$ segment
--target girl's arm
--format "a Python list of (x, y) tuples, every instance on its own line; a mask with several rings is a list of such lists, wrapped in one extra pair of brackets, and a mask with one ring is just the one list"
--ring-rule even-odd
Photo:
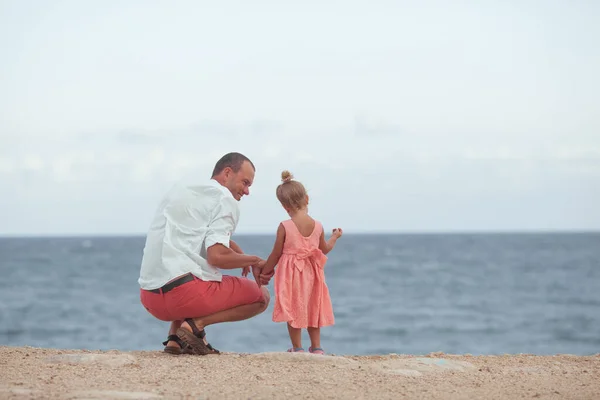
[(285, 239), (285, 230), (284, 226), (280, 223), (278, 227), (276, 235), (276, 239), (271, 253), (265, 263), (262, 267), (261, 275), (269, 275), (273, 270), (277, 264), (281, 256)]
[(325, 241), (324, 232), (321, 233), (320, 241), (319, 246), (320, 250), (325, 254), (328, 254), (334, 248), (338, 238), (342, 236), (342, 232), (341, 228), (338, 228), (333, 230), (332, 236), (330, 237), (328, 241)]

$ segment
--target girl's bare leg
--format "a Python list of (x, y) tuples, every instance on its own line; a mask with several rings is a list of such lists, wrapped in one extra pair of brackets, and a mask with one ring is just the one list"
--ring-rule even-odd
[(287, 325), (290, 338), (294, 349), (303, 347), (302, 346), (301, 335), (301, 330), (300, 328), (296, 328), (292, 327), (289, 323)]
[(320, 338), (320, 328), (310, 327), (309, 326), (308, 331), (311, 342), (311, 348), (316, 349), (314, 348), (319, 348), (321, 347)]

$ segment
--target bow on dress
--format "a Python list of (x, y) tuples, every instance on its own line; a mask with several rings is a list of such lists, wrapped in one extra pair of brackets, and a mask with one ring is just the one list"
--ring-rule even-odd
[[(297, 260), (305, 260), (312, 264), (313, 262), (318, 268), (323, 269), (325, 264), (327, 260), (327, 256), (318, 248), (312, 249), (302, 249), (298, 251), (295, 255), (296, 255)], [(294, 263), (297, 268), (300, 272), (306, 263), (304, 262), (298, 262)]]

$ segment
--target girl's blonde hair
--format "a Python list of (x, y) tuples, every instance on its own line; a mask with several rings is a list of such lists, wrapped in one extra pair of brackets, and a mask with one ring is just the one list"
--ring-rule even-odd
[(281, 175), (282, 183), (276, 188), (276, 195), (278, 199), (285, 208), (293, 210), (298, 210), (304, 208), (307, 204), (306, 197), (307, 193), (305, 188), (300, 182), (293, 180), (293, 176), (288, 170), (284, 170)]

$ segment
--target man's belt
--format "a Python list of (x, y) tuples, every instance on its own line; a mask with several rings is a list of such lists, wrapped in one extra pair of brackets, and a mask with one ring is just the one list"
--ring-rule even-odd
[(163, 294), (168, 292), (177, 287), (186, 283), (194, 280), (194, 276), (190, 273), (187, 274), (181, 277), (166, 284), (160, 288), (147, 291), (158, 294), (163, 293)]

